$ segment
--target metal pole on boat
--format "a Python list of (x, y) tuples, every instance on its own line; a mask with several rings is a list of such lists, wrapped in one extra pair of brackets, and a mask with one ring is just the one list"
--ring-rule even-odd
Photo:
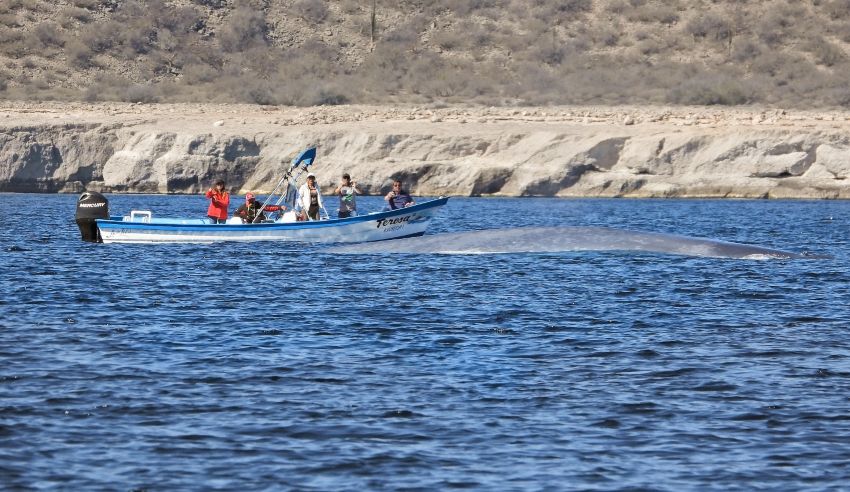
[(266, 206), (271, 200), (276, 193), (278, 189), (283, 183), (286, 180), (291, 176), (292, 171), (290, 168), (284, 175), (264, 202), (254, 218), (251, 223), (255, 223), (262, 213)]
[(305, 169), (314, 162), (316, 154), (316, 147), (311, 147), (301, 152), (292, 162), (290, 167), (264, 202), (251, 223), (255, 223), (262, 213), (265, 208), (279, 188), (287, 179), (291, 177), (294, 169), (303, 164), (303, 168)]

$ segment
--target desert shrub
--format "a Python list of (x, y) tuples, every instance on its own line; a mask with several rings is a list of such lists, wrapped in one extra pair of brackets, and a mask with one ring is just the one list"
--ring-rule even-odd
[(823, 90), (821, 97), (825, 103), (830, 106), (846, 108), (850, 108), (850, 83), (843, 81), (843, 82), (835, 84)]
[(44, 8), (44, 4), (42, 4), (41, 0), (20, 0), (21, 8), (26, 9), (33, 12), (39, 12)]
[(254, 45), (266, 43), (266, 38), (268, 30), (265, 17), (263, 13), (243, 6), (236, 9), (230, 16), (226, 24), (222, 29), (219, 38), (219, 42), (223, 49), (229, 52), (236, 52), (243, 51)]
[(87, 25), (79, 37), (79, 39), (87, 48), (96, 53), (101, 53), (106, 51), (120, 42), (123, 37), (124, 27), (116, 21), (110, 20), (103, 23)]
[(839, 39), (844, 42), (850, 42), (850, 22), (846, 21), (842, 21), (834, 23), (830, 31)]
[(790, 62), (791, 64), (789, 57), (782, 53), (768, 51), (758, 56), (753, 62), (751, 69), (756, 73), (766, 75), (770, 77), (774, 77), (781, 73)]
[(85, 23), (89, 22), (91, 19), (91, 15), (88, 10), (76, 7), (68, 7), (61, 10), (58, 17), (62, 25), (66, 27), (72, 25), (74, 21)]
[(532, 59), (536, 59), (548, 65), (559, 65), (565, 61), (569, 54), (569, 52), (564, 44), (556, 44), (545, 43), (536, 49), (529, 51), (533, 54)]
[(605, 5), (604, 10), (607, 12), (614, 14), (623, 14), (629, 7), (625, 0), (611, 0)]
[(807, 60), (801, 56), (796, 54), (771, 51), (766, 51), (756, 58), (751, 65), (751, 71), (756, 74), (760, 74), (784, 82), (796, 79), (808, 72), (812, 72), (817, 73), (816, 68)]
[(359, 0), (342, 0), (339, 5), (339, 7), (343, 14), (350, 15), (356, 14), (361, 12), (361, 6)]
[(66, 62), (72, 67), (82, 69), (88, 68), (92, 66), (92, 61), (94, 54), (90, 48), (84, 43), (78, 39), (72, 38), (66, 42), (65, 46)]
[(286, 84), (282, 84), (274, 87), (274, 96), (278, 104), (293, 106), (308, 106), (313, 99), (313, 95), (318, 92), (314, 83), (305, 78), (289, 79)]
[(123, 56), (128, 59), (134, 58), (139, 54), (145, 54), (150, 52), (155, 44), (158, 40), (158, 34), (156, 30), (140, 23), (127, 28), (123, 33), (117, 44), (121, 44), (125, 48)]
[(163, 30), (156, 33), (156, 37), (152, 40), (155, 47), (167, 52), (171, 52), (178, 48), (180, 44), (178, 37), (168, 30)]
[(39, 77), (31, 79), (27, 85), (28, 91), (36, 91), (40, 93), (39, 96), (43, 97), (44, 96), (43, 92), (48, 90), (51, 87), (49, 82), (45, 79)]
[(312, 83), (304, 90), (296, 101), (296, 105), (338, 105), (347, 104), (351, 102), (349, 94), (350, 90), (349, 85), (346, 80), (339, 80), (335, 81), (325, 81), (319, 84)]
[(415, 23), (406, 22), (393, 29), (389, 29), (382, 37), (383, 41), (392, 43), (411, 44), (417, 43), (419, 39), (419, 32)]
[[(359, 86), (358, 96), (373, 101), (379, 101), (382, 94), (392, 94), (397, 93), (401, 86), (401, 79), (408, 73), (411, 62), (411, 54), (400, 45), (380, 43), (375, 49), (355, 70), (353, 79)], [(428, 72), (410, 74), (415, 77), (425, 77), (429, 76)]]
[(695, 17), (688, 21), (685, 27), (685, 32), (696, 38), (702, 38), (715, 41), (724, 41), (729, 39), (733, 34), (733, 30), (731, 22), (726, 18), (716, 14), (708, 13)]
[(811, 52), (818, 64), (829, 66), (835, 65), (843, 61), (846, 57), (844, 51), (839, 47), (820, 36), (814, 38), (809, 40), (806, 44), (805, 49)]
[(480, 79), (471, 71), (445, 63), (434, 65), (430, 69), (430, 76), (426, 79), (420, 79), (414, 87), (415, 92), (431, 98), (437, 98), (450, 99), (458, 97), (474, 97), (480, 93)]
[(84, 99), (89, 102), (100, 101), (124, 101), (128, 90), (134, 83), (124, 78), (114, 75), (100, 75), (84, 90)]
[(593, 32), (593, 41), (606, 47), (616, 47), (620, 39), (620, 31), (617, 29), (603, 26)]
[(188, 6), (176, 9), (169, 22), (164, 24), (165, 27), (175, 33), (199, 32), (204, 28), (206, 24), (201, 14), (193, 7)]
[[(338, 53), (318, 39), (310, 39), (301, 46), (292, 48), (283, 52), (282, 61), (278, 64), (280, 72), (285, 74), (289, 77), (295, 77), (303, 74), (315, 78), (322, 78), (331, 76), (336, 73), (338, 68), (333, 61), (338, 57)], [(376, 49), (375, 53), (386, 51)]]
[(514, 70), (515, 80), (505, 85), (505, 90), (506, 95), (519, 99), (526, 103), (531, 104), (542, 102), (542, 99), (550, 97), (553, 93), (558, 92), (557, 88), (561, 86), (561, 77), (537, 63), (524, 61), (518, 61), (514, 66)]
[(263, 105), (273, 105), (277, 104), (277, 100), (270, 85), (265, 81), (257, 81), (255, 80), (250, 83), (244, 85), (241, 100), (249, 103)]
[(492, 29), (485, 25), (469, 22), (465, 22), (461, 28), (463, 32), (465, 32), (467, 39), (467, 47), (472, 50), (475, 50), (485, 48), (491, 45), (493, 38)]
[(195, 3), (202, 6), (207, 7), (214, 9), (219, 9), (227, 6), (228, 0), (194, 0), (194, 4)]
[(20, 27), (20, 23), (18, 18), (15, 14), (5, 13), (0, 15), (0, 26), (4, 26), (12, 28), (16, 27)]
[(495, 9), (504, 6), (504, 2), (500, 0), (467, 0), (463, 1), (445, 2), (446, 7), (460, 16), (466, 17), (472, 14), (480, 14), (484, 11)]
[(671, 90), (669, 94), (669, 101), (676, 104), (695, 105), (736, 105), (747, 104), (752, 98), (747, 88), (738, 79), (726, 76), (703, 74), (705, 75), (684, 82)]
[(123, 99), (124, 101), (138, 103), (151, 103), (156, 102), (159, 100), (157, 96), (157, 91), (152, 85), (133, 84), (126, 88)]
[(227, 56), (216, 43), (209, 42), (202, 43), (194, 43), (192, 51), (186, 50), (179, 50), (174, 53), (181, 59), (183, 65), (192, 64), (204, 64), (215, 67), (219, 67), (223, 65)]
[(823, 6), (824, 11), (834, 20), (847, 18), (850, 13), (850, 0), (833, 0), (825, 3)]
[(760, 55), (762, 52), (761, 46), (753, 40), (746, 39), (732, 44), (731, 55), (732, 60), (738, 63), (750, 62)]
[(533, 11), (534, 18), (542, 21), (549, 25), (555, 24), (560, 25), (568, 24), (575, 20), (578, 16), (582, 15), (592, 10), (592, 1), (588, 0), (561, 0), (556, 2), (545, 2)]
[(47, 21), (39, 24), (33, 29), (32, 34), (35, 40), (43, 46), (46, 47), (53, 46), (60, 47), (64, 45), (64, 37), (60, 31), (59, 27), (55, 22)]
[(311, 23), (320, 24), (328, 18), (329, 11), (323, 0), (297, 0), (292, 6), (292, 11), (301, 18)]
[(184, 65), (182, 72), (184, 82), (189, 85), (195, 85), (214, 81), (219, 75), (219, 71), (213, 67), (209, 65), (201, 63), (192, 63)]
[(349, 103), (349, 97), (338, 87), (325, 85), (320, 88), (314, 104), (327, 105), (343, 105)]
[(23, 34), (20, 30), (0, 27), (0, 52), (14, 58), (19, 58), (29, 53), (30, 50)]
[(663, 43), (653, 39), (648, 39), (638, 43), (636, 47), (642, 55), (647, 56), (658, 54), (664, 51), (664, 47)]
[(588, 12), (593, 9), (593, 0), (561, 0), (555, 3), (555, 8), (557, 12), (565, 14)]
[(441, 30), (433, 33), (431, 37), (431, 41), (442, 49), (447, 51), (451, 51), (462, 48), (466, 41), (466, 37), (461, 33), (457, 32), (454, 30)]
[(72, 0), (72, 4), (74, 7), (92, 10), (98, 8), (103, 2), (100, 0)]
[(498, 45), (501, 49), (516, 53), (524, 51), (530, 46), (536, 43), (541, 34), (547, 31), (541, 24), (539, 31), (536, 26), (539, 21), (535, 21), (531, 22), (536, 25), (531, 27), (524, 32), (516, 33), (509, 29), (504, 30), (494, 33), (494, 44)]
[(679, 19), (679, 15), (675, 8), (664, 4), (654, 5), (645, 5), (640, 7), (636, 7), (628, 16), (629, 20), (647, 23), (675, 24)]
[(770, 10), (761, 20), (756, 27), (760, 39), (767, 44), (773, 46), (778, 45), (784, 41), (788, 35), (790, 29), (794, 23), (794, 18), (788, 15), (786, 10), (780, 9)]

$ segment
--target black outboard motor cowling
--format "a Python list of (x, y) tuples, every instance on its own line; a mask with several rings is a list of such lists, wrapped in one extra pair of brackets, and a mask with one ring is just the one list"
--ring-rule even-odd
[(95, 192), (84, 192), (78, 200), (76, 210), (76, 221), (82, 235), (83, 240), (89, 242), (101, 243), (102, 239), (96, 224), (95, 219), (109, 219), (108, 201), (102, 194)]

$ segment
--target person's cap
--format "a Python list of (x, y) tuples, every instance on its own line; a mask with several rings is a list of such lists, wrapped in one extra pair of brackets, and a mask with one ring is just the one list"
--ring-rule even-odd
[(315, 174), (311, 172), (307, 174), (307, 178), (313, 177), (314, 178), (315, 178)]
[(250, 201), (255, 199), (255, 195), (252, 193), (249, 192), (245, 194), (246, 201)]

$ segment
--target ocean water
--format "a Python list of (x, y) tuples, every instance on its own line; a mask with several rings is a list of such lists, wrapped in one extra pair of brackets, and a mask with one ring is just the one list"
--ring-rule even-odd
[[(841, 201), (451, 199), (428, 233), (451, 233), (499, 227), (589, 226), (677, 234), (829, 256), (825, 259), (761, 259), (706, 258), (632, 251), (578, 251), (494, 254), (336, 254), (328, 246), (272, 243), (196, 245), (102, 245), (82, 243), (73, 220), (76, 196), (1, 194), (0, 211), (0, 489), (125, 490), (794, 490), (847, 490), (850, 477), (850, 203)], [(207, 201), (197, 196), (109, 195), (112, 213), (144, 208), (165, 216), (204, 215)], [(360, 208), (377, 208), (381, 200), (364, 196)]]

